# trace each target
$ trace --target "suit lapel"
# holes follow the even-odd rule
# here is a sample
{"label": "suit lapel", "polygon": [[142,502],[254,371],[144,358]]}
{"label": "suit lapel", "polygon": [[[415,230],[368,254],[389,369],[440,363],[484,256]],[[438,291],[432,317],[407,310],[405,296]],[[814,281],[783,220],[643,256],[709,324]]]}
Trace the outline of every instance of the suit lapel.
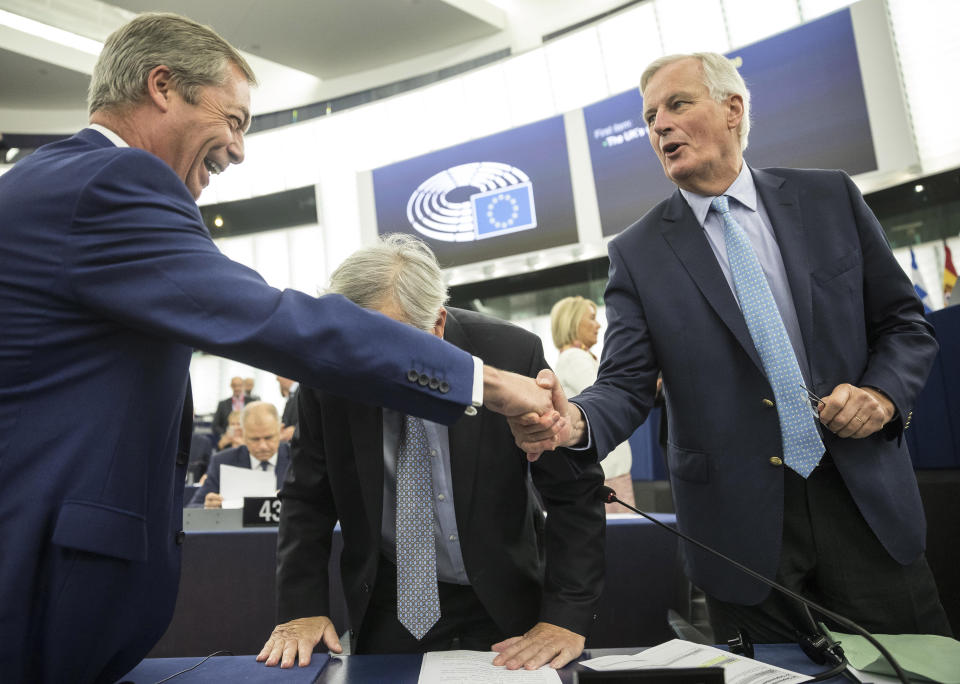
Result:
{"label": "suit lapel", "polygon": [[356,465],[363,501],[372,530],[372,538],[380,539],[383,510],[383,431],[382,412],[380,408],[354,402],[349,402],[348,416],[349,430],[353,451],[352,455]]}
{"label": "suit lapel", "polygon": [[776,236],[791,292],[805,348],[812,349],[812,298],[810,282],[810,270],[806,236],[803,224],[799,203],[798,192],[794,189],[787,187],[784,179],[764,171],[751,169],[755,180],[755,184],[766,209]]}
{"label": "suit lapel", "polygon": [[762,373],[763,367],[741,311],[701,227],[678,190],[672,196],[663,214],[663,235],[703,295]]}
{"label": "suit lapel", "polygon": [[[474,489],[473,484],[477,478],[477,470],[480,464],[480,449],[483,432],[482,427],[488,416],[482,407],[476,416],[462,418],[448,428],[452,484],[456,506],[456,516],[461,535],[471,517]],[[474,354],[471,344],[463,328],[455,318],[453,313],[448,310],[448,314],[444,337],[445,340],[469,353]]]}

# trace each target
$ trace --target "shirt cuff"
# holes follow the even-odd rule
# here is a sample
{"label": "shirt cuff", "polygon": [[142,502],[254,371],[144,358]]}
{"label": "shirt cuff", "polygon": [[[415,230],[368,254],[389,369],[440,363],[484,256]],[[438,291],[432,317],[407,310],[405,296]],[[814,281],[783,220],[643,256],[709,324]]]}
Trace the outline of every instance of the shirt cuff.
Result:
{"label": "shirt cuff", "polygon": [[587,443],[582,446],[571,446],[566,448],[572,451],[585,451],[592,448],[592,434],[590,428],[590,424],[587,415],[580,405],[571,401],[570,403],[577,407],[580,412],[585,424],[585,430],[587,437]]}
{"label": "shirt cuff", "polygon": [[483,405],[483,362],[479,357],[473,356],[474,366],[474,371],[472,395],[472,404],[465,409],[465,414],[469,416],[473,416],[477,414],[477,408]]}

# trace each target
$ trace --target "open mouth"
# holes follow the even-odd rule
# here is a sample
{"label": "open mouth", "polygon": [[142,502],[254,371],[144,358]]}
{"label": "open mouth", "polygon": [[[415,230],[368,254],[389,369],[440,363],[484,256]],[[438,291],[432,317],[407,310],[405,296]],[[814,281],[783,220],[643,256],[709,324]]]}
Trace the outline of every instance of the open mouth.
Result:
{"label": "open mouth", "polygon": [[665,154],[669,156],[675,152],[681,147],[681,143],[671,142],[663,145],[662,149]]}
{"label": "open mouth", "polygon": [[204,165],[205,167],[211,175],[216,175],[222,172],[223,168],[218,165],[215,161],[209,158],[204,158]]}

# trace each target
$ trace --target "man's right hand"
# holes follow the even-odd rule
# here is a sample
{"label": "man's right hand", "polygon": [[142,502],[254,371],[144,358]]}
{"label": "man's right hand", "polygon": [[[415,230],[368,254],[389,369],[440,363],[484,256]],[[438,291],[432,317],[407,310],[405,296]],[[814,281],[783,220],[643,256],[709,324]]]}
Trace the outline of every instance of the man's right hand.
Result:
{"label": "man's right hand", "polygon": [[205,495],[204,502],[204,509],[217,509],[222,508],[223,497],[218,493],[210,492]]}
{"label": "man's right hand", "polygon": [[327,616],[319,616],[296,619],[275,627],[260,653],[256,657],[256,662],[264,662],[266,666],[274,666],[279,663],[281,668],[291,668],[297,656],[301,667],[309,665],[314,647],[322,641],[329,650],[335,653],[341,653],[342,649],[333,624]]}
{"label": "man's right hand", "polygon": [[542,387],[532,378],[484,365],[483,382],[483,405],[493,411],[509,417],[532,413],[544,419],[544,423],[554,424],[562,418],[555,409],[550,389]]}
{"label": "man's right hand", "polygon": [[535,412],[530,412],[516,416],[508,416],[508,422],[518,446],[527,453],[528,460],[536,461],[542,453],[559,447],[577,444],[585,437],[585,423],[578,407],[568,402],[559,381],[553,372],[545,368],[538,374],[536,382],[539,387],[550,392],[551,403],[560,419],[553,421],[546,420]]}

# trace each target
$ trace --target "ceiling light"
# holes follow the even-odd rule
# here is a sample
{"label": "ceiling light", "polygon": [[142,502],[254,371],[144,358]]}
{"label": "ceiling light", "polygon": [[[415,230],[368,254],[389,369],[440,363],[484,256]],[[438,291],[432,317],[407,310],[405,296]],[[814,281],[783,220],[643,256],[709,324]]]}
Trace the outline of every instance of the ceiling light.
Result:
{"label": "ceiling light", "polygon": [[924,187],[922,184],[919,184],[915,185],[914,189],[916,193],[920,193],[924,191]]}
{"label": "ceiling light", "polygon": [[2,10],[0,10],[0,24],[19,31],[96,56],[102,51],[103,43],[89,38]]}
{"label": "ceiling light", "polygon": [[11,147],[6,151],[4,159],[5,163],[11,163],[16,157],[19,153],[20,149],[16,147]]}
{"label": "ceiling light", "polygon": [[213,219],[214,226],[218,228],[222,228],[224,224],[224,220],[223,220],[222,216],[218,215]]}

